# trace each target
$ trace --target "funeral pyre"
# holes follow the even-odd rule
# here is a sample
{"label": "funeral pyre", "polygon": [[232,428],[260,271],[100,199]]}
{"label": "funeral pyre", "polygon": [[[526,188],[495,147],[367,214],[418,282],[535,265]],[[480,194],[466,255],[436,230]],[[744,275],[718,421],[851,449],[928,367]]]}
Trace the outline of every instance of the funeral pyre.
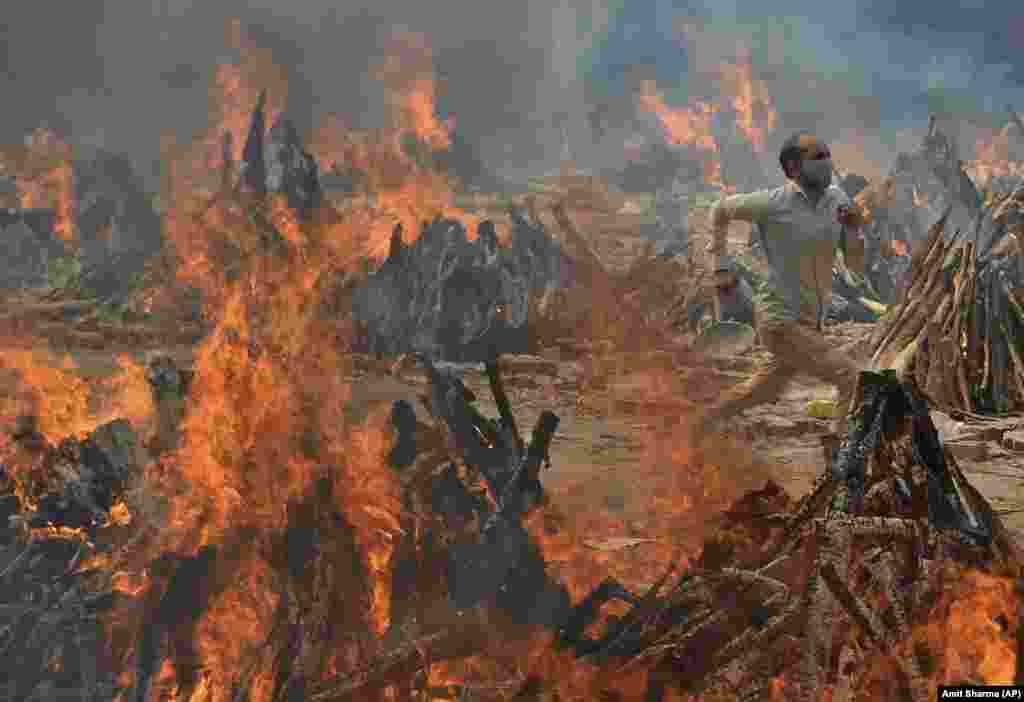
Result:
{"label": "funeral pyre", "polygon": [[[663,365],[639,359],[665,336],[621,294],[630,285],[603,272],[562,207],[551,211],[565,242],[549,240],[535,211],[486,222],[455,205],[449,181],[418,157],[444,145],[445,127],[433,116],[431,76],[420,70],[380,69],[394,87],[399,129],[366,140],[326,134],[312,147],[360,164],[387,213],[368,202],[339,212],[323,201],[316,164],[284,117],[282,93],[247,83],[246,66],[224,65],[218,74],[230,97],[199,152],[168,148],[179,160],[167,197],[164,228],[173,245],[168,265],[203,301],[203,337],[188,365],[162,353],[142,365],[125,358],[117,381],[97,393],[75,373],[74,361],[45,355],[36,339],[12,339],[2,364],[16,393],[4,411],[5,549],[0,567],[4,698],[103,700],[467,700],[849,699],[864,695],[923,701],[940,682],[1016,679],[1019,558],[999,520],[941,447],[917,387],[887,375],[864,375],[848,442],[810,495],[795,503],[735,444],[686,438],[686,413],[717,390],[689,351],[671,352]],[[602,507],[567,513],[543,483],[560,419],[550,410],[514,405],[504,354],[525,338],[524,324],[555,319],[566,269],[585,282],[591,308],[560,333],[577,341],[598,340],[578,362],[589,388],[606,384],[604,365],[630,365],[639,378],[630,401],[644,411],[637,485],[645,489],[648,524],[629,528]],[[404,400],[362,419],[350,408],[358,377],[400,368],[421,378],[421,409]],[[497,417],[488,417],[449,360],[480,364]],[[358,353],[409,353],[414,369]],[[417,38],[402,36],[402,55],[426,51]],[[209,188],[190,181],[195,163],[201,175],[216,173]],[[574,389],[552,384],[551,402]]]}
{"label": "funeral pyre", "polygon": [[[389,412],[349,426],[321,473],[299,451],[324,458],[324,435],[298,435],[293,447],[269,429],[283,417],[261,417],[250,407],[249,420],[265,430],[245,443],[209,416],[194,424],[203,393],[236,407],[238,396],[213,395],[225,391],[201,364],[193,376],[165,356],[154,356],[146,369],[126,363],[122,410],[144,410],[136,421],[103,422],[82,438],[51,439],[46,433],[76,426],[18,418],[3,446],[9,528],[5,530],[3,683],[6,699],[932,699],[936,684],[1017,679],[1019,552],[994,512],[943,448],[914,381],[893,374],[863,374],[851,430],[833,464],[804,499],[794,501],[773,482],[748,492],[729,506],[710,469],[727,470],[743,459],[725,444],[680,448],[673,427],[650,446],[673,475],[667,482],[661,469],[646,476],[674,491],[660,496],[665,525],[656,515],[644,535],[625,539],[592,515],[589,521],[562,511],[543,487],[542,472],[560,419],[541,411],[531,433],[524,435],[509,402],[502,361],[489,361],[483,367],[498,416],[490,419],[455,371],[419,357],[423,409],[395,401]],[[177,460],[214,459],[191,444],[199,433],[222,462],[188,475]],[[278,461],[288,447],[293,461],[265,468],[258,461],[265,450]],[[723,510],[715,526],[699,511],[708,504]],[[251,395],[257,380],[274,379],[266,367],[238,395]],[[637,545],[676,537],[643,555]],[[187,414],[175,399],[190,398]]]}
{"label": "funeral pyre", "polygon": [[882,320],[872,339],[875,363],[882,367],[893,367],[912,372],[933,402],[945,408],[969,412],[1016,412],[1024,405],[1024,360],[1019,341],[1024,330],[1024,252],[1019,244],[1024,231],[1024,185],[1011,193],[994,195],[969,229],[949,232],[948,212],[933,225],[929,238],[917,244],[908,285],[900,303]]}

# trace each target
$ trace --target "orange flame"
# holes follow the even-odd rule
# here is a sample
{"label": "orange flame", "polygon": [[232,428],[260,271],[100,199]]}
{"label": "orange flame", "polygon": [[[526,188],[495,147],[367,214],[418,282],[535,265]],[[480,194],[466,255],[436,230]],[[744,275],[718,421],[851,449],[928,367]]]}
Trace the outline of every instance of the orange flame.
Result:
{"label": "orange flame", "polygon": [[[287,101],[288,83],[285,69],[274,61],[270,51],[255,44],[239,20],[231,19],[226,24],[226,44],[235,57],[216,64],[209,92],[209,99],[211,119],[204,135],[197,141],[178,145],[175,134],[165,133],[162,138],[163,157],[170,174],[167,189],[194,193],[217,190],[217,180],[226,166],[225,155],[235,164],[241,158],[249,129],[251,116],[261,91],[266,90],[265,127],[268,131],[280,116]],[[230,138],[230,152],[225,154],[225,138]]]}
{"label": "orange flame", "polygon": [[725,91],[733,95],[731,103],[736,113],[736,124],[757,151],[763,151],[765,144],[765,137],[776,125],[776,114],[766,82],[753,78],[753,68],[750,50],[741,45],[735,64],[725,64],[720,67]]}
{"label": "orange flame", "polygon": [[682,108],[669,107],[654,81],[647,80],[642,83],[639,99],[642,108],[657,115],[671,143],[681,145],[693,145],[706,154],[704,162],[704,179],[707,184],[721,184],[721,165],[718,156],[718,146],[713,134],[713,119],[719,109],[710,103],[698,102],[692,107]]}
{"label": "orange flame", "polygon": [[[354,264],[365,247],[365,209],[347,213],[343,221],[300,222],[281,197],[271,197],[264,211],[284,241],[282,246],[268,243],[264,229],[252,221],[244,205],[226,199],[213,202],[185,176],[193,164],[178,157],[171,172],[167,230],[181,253],[180,278],[202,290],[206,315],[215,326],[195,353],[195,388],[181,430],[181,446],[167,462],[176,483],[186,487],[173,494],[167,532],[154,548],[190,554],[207,545],[217,546],[233,579],[203,613],[196,635],[198,653],[215,689],[227,690],[271,631],[271,617],[281,593],[281,574],[265,560],[294,520],[293,507],[316,499],[321,484],[331,485],[332,511],[323,517],[331,525],[341,516],[352,528],[356,552],[366,576],[368,610],[362,610],[358,593],[348,595],[349,604],[372,633],[382,634],[390,622],[390,569],[401,509],[396,478],[384,461],[391,437],[380,420],[353,428],[346,412],[350,376],[337,323],[322,316],[323,281]],[[243,82],[230,82],[239,74],[222,69],[226,96],[244,95],[245,110],[231,110],[231,100],[220,102],[211,135],[245,129],[261,83],[243,69]],[[403,166],[393,142],[387,150],[366,146],[365,158],[384,153]],[[248,46],[247,58],[269,57]],[[330,592],[346,583],[316,584]],[[333,665],[355,665],[343,655]],[[331,143],[348,145],[345,135]]]}
{"label": "orange flame", "polygon": [[1006,128],[999,132],[993,129],[981,130],[975,144],[975,158],[966,164],[966,171],[980,187],[984,187],[995,178],[1011,176],[1024,173],[1024,164],[1015,162],[1010,159],[1010,134]]}
{"label": "orange flame", "polygon": [[881,651],[868,665],[859,685],[860,692],[878,695],[892,688],[893,658],[915,656],[929,664],[922,667],[933,696],[939,685],[955,685],[970,681],[980,685],[1008,685],[1014,682],[1017,665],[1017,629],[1020,618],[1019,603],[1014,584],[1016,576],[1009,577],[982,572],[951,562],[944,565],[934,577],[939,594],[927,615],[914,627],[909,638],[899,643],[895,651]]}
{"label": "orange flame", "polygon": [[119,359],[120,370],[106,382],[98,385],[89,381],[70,355],[60,356],[34,340],[8,338],[0,355],[0,371],[14,374],[5,380],[9,391],[0,400],[0,420],[10,427],[20,415],[34,416],[38,421],[38,430],[52,443],[65,437],[86,435],[100,425],[116,418],[128,419],[136,429],[146,427],[154,417],[153,403],[144,369],[127,355]]}
{"label": "orange flame", "polygon": [[639,98],[641,108],[658,116],[671,143],[693,145],[705,154],[704,169],[704,182],[730,190],[735,189],[722,182],[720,154],[713,127],[716,114],[722,111],[722,105],[727,104],[735,114],[735,123],[757,152],[763,151],[767,134],[776,126],[776,113],[766,82],[754,78],[750,51],[741,45],[736,62],[719,65],[715,72],[719,84],[720,96],[718,102],[697,100],[685,107],[669,107],[653,79],[641,82]]}
{"label": "orange flame", "polygon": [[59,238],[70,248],[76,243],[74,178],[73,165],[73,149],[54,132],[45,128],[38,128],[27,136],[24,143],[25,153],[21,154],[17,164],[4,164],[4,168],[13,172],[18,192],[18,206],[27,209],[41,208],[54,210],[56,217],[54,229]]}
{"label": "orange flame", "polygon": [[[323,169],[347,168],[357,171],[363,178],[361,196],[348,201],[349,226],[366,232],[366,254],[379,261],[386,255],[394,225],[401,223],[406,244],[415,240],[423,222],[439,217],[457,217],[463,222],[471,239],[483,217],[465,209],[456,202],[457,185],[450,175],[439,171],[432,163],[432,154],[450,148],[453,121],[441,120],[437,113],[437,82],[434,72],[432,54],[423,35],[403,31],[393,36],[389,56],[372,68],[371,75],[388,89],[389,127],[374,131],[358,132],[348,127],[338,115],[327,115],[314,132],[310,147]],[[495,222],[500,240],[507,240],[510,231],[506,222]]]}

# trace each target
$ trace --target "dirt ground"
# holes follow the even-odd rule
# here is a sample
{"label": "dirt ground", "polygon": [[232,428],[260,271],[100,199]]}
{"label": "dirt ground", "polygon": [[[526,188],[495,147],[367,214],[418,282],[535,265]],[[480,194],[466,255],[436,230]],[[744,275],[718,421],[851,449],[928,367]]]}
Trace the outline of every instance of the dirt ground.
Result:
{"label": "dirt ground", "polygon": [[[506,359],[506,378],[511,403],[523,431],[528,430],[543,409],[554,411],[561,419],[551,450],[552,468],[541,475],[545,484],[557,495],[560,487],[584,481],[588,484],[585,493],[595,506],[618,510],[628,517],[633,499],[643,491],[634,478],[643,459],[643,431],[674,413],[667,405],[664,417],[637,409],[633,380],[643,382],[643,374],[626,372],[616,376],[600,393],[580,393],[580,363],[552,358],[517,356]],[[728,431],[732,438],[748,446],[753,458],[768,465],[769,476],[796,497],[805,493],[823,469],[821,438],[828,430],[828,422],[810,417],[806,407],[812,399],[831,399],[833,390],[815,381],[797,379],[777,403],[750,411]],[[937,427],[970,480],[1002,514],[1008,527],[1024,531],[1024,454],[1008,450],[1000,444],[997,434],[1019,423],[1024,427],[1024,417],[1006,419],[996,432],[954,422],[941,412],[933,412]],[[397,376],[367,375],[355,380],[353,402],[364,411],[399,398],[415,402],[425,388],[425,379],[417,372]],[[482,371],[467,370],[466,383],[477,396],[480,409],[489,416],[497,416]],[[829,336],[853,353],[870,325],[845,325],[829,329]],[[744,360],[737,359],[729,370],[715,374],[724,384],[742,379]],[[685,414],[687,406],[681,402],[676,414]]]}
{"label": "dirt ground", "polygon": [[[584,482],[587,489],[574,491],[577,509],[589,503],[628,514],[643,491],[634,476],[643,458],[641,437],[645,429],[684,415],[697,398],[660,398],[660,409],[643,398],[653,383],[645,365],[624,357],[608,371],[607,381],[601,388],[586,387],[586,367],[578,358],[565,358],[565,352],[552,349],[537,356],[507,356],[503,362],[511,404],[523,431],[527,432],[543,409],[555,412],[562,420],[551,448],[552,468],[541,477],[557,496],[562,486]],[[828,423],[808,416],[808,401],[833,397],[831,388],[809,380],[797,380],[777,403],[749,412],[729,430],[731,435],[768,467],[768,475],[795,496],[804,494],[823,467],[821,440]],[[969,478],[1002,514],[1007,525],[1024,533],[1024,453],[1011,451],[1002,446],[1000,434],[1018,424],[1024,429],[1024,417],[1007,418],[995,429],[960,424],[936,411],[936,423]],[[425,377],[410,368],[399,368],[395,373],[365,372],[353,378],[352,413],[356,418],[398,399],[410,400],[422,415],[417,397],[425,390]],[[582,230],[590,233],[591,245],[610,270],[623,270],[642,252],[644,241],[610,218],[576,216]],[[826,334],[864,364],[865,342],[872,325],[847,324],[830,327]],[[759,350],[755,349],[744,357],[723,360],[708,372],[718,388],[742,379],[752,368]],[[104,376],[117,370],[116,353],[106,350],[73,352],[80,368],[88,375]],[[489,416],[497,416],[482,370],[472,368],[465,371],[466,384],[477,394],[479,407]],[[706,218],[706,211],[695,211],[690,218],[696,229],[692,250],[702,252],[708,238],[700,225]],[[729,233],[733,246],[743,246],[748,233],[742,224]],[[184,364],[191,364],[192,348],[182,347],[168,350]],[[693,371],[669,366],[661,362],[661,372],[674,375]],[[142,351],[131,354],[142,361]]]}

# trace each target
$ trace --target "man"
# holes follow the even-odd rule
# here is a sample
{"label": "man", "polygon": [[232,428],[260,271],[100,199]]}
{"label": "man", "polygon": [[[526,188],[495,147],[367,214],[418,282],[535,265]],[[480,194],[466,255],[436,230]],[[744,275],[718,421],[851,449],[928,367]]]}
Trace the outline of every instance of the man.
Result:
{"label": "man", "polygon": [[833,169],[829,147],[810,133],[800,132],[787,139],[778,157],[788,182],[782,187],[726,197],[716,204],[711,213],[713,236],[711,250],[716,286],[725,293],[738,283],[735,264],[726,251],[728,224],[734,220],[744,220],[761,227],[765,275],[755,294],[755,318],[762,345],[771,353],[771,360],[758,368],[749,380],[723,394],[699,425],[702,430],[721,423],[750,408],[777,400],[793,377],[802,372],[839,386],[835,431],[845,433],[845,419],[859,368],[821,335],[822,325],[831,294],[833,261],[837,250],[842,250],[845,264],[854,272],[863,273],[863,240],[859,232],[862,218],[844,192],[831,184]]}

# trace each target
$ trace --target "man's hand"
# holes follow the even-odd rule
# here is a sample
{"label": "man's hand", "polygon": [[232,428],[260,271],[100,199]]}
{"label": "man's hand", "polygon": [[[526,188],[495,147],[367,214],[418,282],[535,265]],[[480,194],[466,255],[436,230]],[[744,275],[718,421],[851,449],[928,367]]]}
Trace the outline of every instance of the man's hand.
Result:
{"label": "man's hand", "polygon": [[738,283],[738,277],[735,271],[725,270],[719,270],[714,273],[714,279],[715,287],[721,290],[729,290],[735,287]]}
{"label": "man's hand", "polygon": [[861,219],[857,210],[847,205],[843,204],[838,206],[836,210],[836,219],[838,223],[851,229],[858,229],[861,224]]}

